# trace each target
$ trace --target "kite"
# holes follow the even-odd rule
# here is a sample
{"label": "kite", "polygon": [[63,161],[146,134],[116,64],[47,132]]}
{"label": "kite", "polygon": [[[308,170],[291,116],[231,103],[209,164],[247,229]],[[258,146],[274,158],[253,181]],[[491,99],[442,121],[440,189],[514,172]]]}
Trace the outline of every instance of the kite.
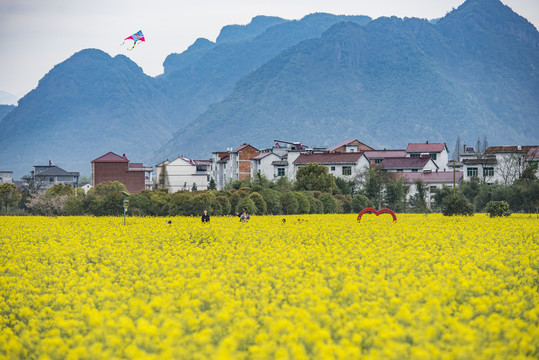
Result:
{"label": "kite", "polygon": [[130,39],[134,41],[133,45],[129,51],[133,49],[137,43],[139,41],[144,42],[145,40],[145,38],[141,30],[138,31],[138,32],[124,39],[124,42],[123,41],[122,46],[125,42],[125,40],[126,40]]}

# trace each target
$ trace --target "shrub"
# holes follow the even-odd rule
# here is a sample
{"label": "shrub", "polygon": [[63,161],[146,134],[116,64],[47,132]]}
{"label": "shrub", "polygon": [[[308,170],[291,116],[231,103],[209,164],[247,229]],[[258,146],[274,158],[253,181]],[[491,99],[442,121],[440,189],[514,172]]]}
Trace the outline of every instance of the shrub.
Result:
{"label": "shrub", "polygon": [[283,214],[287,215],[290,214],[296,214],[298,210],[299,205],[297,200],[295,196],[292,192],[283,192],[285,193],[281,193],[280,200],[282,210]]}
{"label": "shrub", "polygon": [[337,204],[335,199],[331,194],[327,193],[322,193],[319,197],[319,199],[322,203],[323,205],[324,213],[337,213]]}
{"label": "shrub", "polygon": [[295,196],[298,203],[298,207],[297,212],[299,214],[308,214],[310,211],[310,205],[309,201],[307,197],[304,193],[298,192],[293,192],[294,196]]}
{"label": "shrub", "polygon": [[236,207],[236,212],[241,213],[244,208],[247,209],[248,214],[257,214],[258,209],[257,208],[254,202],[251,198],[247,197],[245,197],[239,201]]}
{"label": "shrub", "polygon": [[351,207],[353,212],[358,213],[365,208],[370,207],[372,207],[372,204],[366,196],[360,194],[356,194],[352,199],[351,203]]}
{"label": "shrub", "polygon": [[261,194],[257,192],[253,192],[248,196],[254,203],[257,209],[256,215],[262,215],[266,214],[267,209],[267,205]]}
{"label": "shrub", "polygon": [[469,203],[465,196],[459,193],[458,194],[445,197],[443,201],[442,208],[442,212],[444,216],[463,215],[470,216],[474,214],[474,209],[473,205]]}
{"label": "shrub", "polygon": [[492,201],[488,202],[485,208],[486,212],[490,214],[490,217],[492,217],[509,216],[511,213],[509,209],[509,204],[505,201]]}

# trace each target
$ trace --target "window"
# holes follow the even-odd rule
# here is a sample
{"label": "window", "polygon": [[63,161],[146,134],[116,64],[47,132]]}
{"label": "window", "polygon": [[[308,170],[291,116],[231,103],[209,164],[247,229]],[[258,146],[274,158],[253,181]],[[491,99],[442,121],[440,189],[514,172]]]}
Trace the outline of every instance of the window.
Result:
{"label": "window", "polygon": [[280,177],[285,175],[285,168],[281,167],[277,168],[277,176],[279,176]]}
{"label": "window", "polygon": [[436,192],[437,187],[435,186],[430,186],[430,193],[433,194]]}
{"label": "window", "polygon": [[435,153],[430,153],[430,156],[432,160],[437,160],[437,154]]}
{"label": "window", "polygon": [[374,163],[377,164],[381,163],[383,159],[374,159]]}
{"label": "window", "polygon": [[331,171],[335,171],[335,166],[331,166],[330,170],[331,168]]}
{"label": "window", "polygon": [[49,180],[50,183],[53,183],[54,182],[54,178],[52,177],[50,177]]}
{"label": "window", "polygon": [[418,169],[413,169],[410,171],[414,172],[418,172]]}
{"label": "window", "polygon": [[410,157],[420,157],[420,153],[412,153],[411,152]]}
{"label": "window", "polygon": [[343,166],[342,169],[342,175],[351,175],[352,173],[351,166]]}
{"label": "window", "polygon": [[483,170],[483,176],[485,177],[490,176],[494,176],[494,168],[492,167],[485,167]]}
{"label": "window", "polygon": [[538,161],[530,161],[529,163],[529,167],[530,165],[534,170],[538,170]]}
{"label": "window", "polygon": [[472,176],[477,176],[478,174],[478,168],[476,167],[470,167],[468,168],[467,169],[467,176],[471,177]]}

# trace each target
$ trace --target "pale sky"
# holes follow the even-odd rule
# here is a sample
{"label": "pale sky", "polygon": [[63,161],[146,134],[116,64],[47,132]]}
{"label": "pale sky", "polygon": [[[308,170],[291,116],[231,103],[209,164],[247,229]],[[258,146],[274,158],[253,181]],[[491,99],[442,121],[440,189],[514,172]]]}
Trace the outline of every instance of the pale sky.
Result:
{"label": "pale sky", "polygon": [[[162,65],[167,55],[182,52],[198,38],[203,37],[215,42],[221,28],[226,25],[249,23],[251,18],[257,15],[277,16],[287,19],[299,19],[313,12],[352,15],[367,15],[375,19],[381,16],[415,17],[430,19],[442,17],[448,12],[462,4],[464,0],[266,0],[195,0],[191,1],[179,0],[127,1],[107,0],[0,0],[0,33],[2,38],[0,56],[0,90],[21,97],[37,86],[39,80],[56,65],[82,49],[93,48],[101,49],[111,55],[124,54],[137,63],[150,77],[163,73]],[[539,29],[539,0],[501,0]],[[124,38],[142,29],[147,41],[137,45],[133,51],[127,51],[127,44],[120,46]]]}

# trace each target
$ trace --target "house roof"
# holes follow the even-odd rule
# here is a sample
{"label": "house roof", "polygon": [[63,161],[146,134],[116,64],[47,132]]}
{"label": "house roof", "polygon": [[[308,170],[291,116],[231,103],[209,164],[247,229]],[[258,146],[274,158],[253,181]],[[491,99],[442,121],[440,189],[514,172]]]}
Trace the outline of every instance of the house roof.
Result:
{"label": "house roof", "polygon": [[406,153],[406,150],[366,150],[368,151],[364,151],[365,155],[368,159],[375,158],[397,157],[405,157]]}
{"label": "house roof", "polygon": [[430,161],[431,161],[430,157],[404,157],[391,158],[389,157],[382,160],[381,165],[383,168],[390,169],[418,168],[422,168]]}
{"label": "house roof", "polygon": [[192,161],[196,164],[194,165],[211,165],[211,162],[208,160],[194,160]]}
{"label": "house roof", "polygon": [[91,161],[91,163],[96,162],[127,162],[129,161],[126,157],[120,156],[112,152],[109,152],[104,155]]}
{"label": "house roof", "polygon": [[272,154],[272,152],[263,152],[265,153],[261,153],[255,157],[254,157],[250,160],[257,160],[262,159]]}
{"label": "house roof", "polygon": [[[335,151],[339,148],[343,146],[349,145],[350,143],[355,142],[359,143],[358,146],[360,146],[362,145],[367,148],[372,149],[371,147],[363,143],[356,139],[350,139],[345,141],[344,141],[328,149],[328,151]],[[361,147],[360,150],[362,150]]]}
{"label": "house roof", "polygon": [[526,146],[520,146],[520,151],[518,146],[492,146],[488,148],[485,152],[485,154],[508,153],[525,153],[530,155],[534,158],[539,158],[539,145],[531,145]]}
{"label": "house roof", "polygon": [[[432,172],[428,173],[418,172],[413,172],[401,173],[402,178],[404,179],[405,183],[413,183],[420,179],[424,183],[453,183],[453,171],[447,171],[445,172]],[[460,182],[463,178],[463,171],[455,171],[455,181]]]}
{"label": "house roof", "polygon": [[406,149],[407,154],[408,153],[412,153],[431,152],[439,152],[443,151],[446,147],[446,143],[430,143],[426,142],[428,143],[409,143]]}
{"label": "house roof", "polygon": [[141,163],[130,163],[129,166],[129,168],[143,168],[143,164]]}
{"label": "house roof", "polygon": [[52,167],[41,172],[34,176],[79,176],[79,172],[68,172],[56,166],[52,166]]}
{"label": "house roof", "polygon": [[245,143],[241,145],[233,150],[231,151],[234,152],[238,152],[242,150],[247,147],[251,146],[252,147],[256,150],[258,150],[251,145]]}
{"label": "house roof", "polygon": [[304,154],[300,154],[293,164],[321,163],[319,164],[334,163],[355,163],[363,156],[363,152],[344,152],[342,153],[336,152],[331,153],[327,152],[326,153]]}

